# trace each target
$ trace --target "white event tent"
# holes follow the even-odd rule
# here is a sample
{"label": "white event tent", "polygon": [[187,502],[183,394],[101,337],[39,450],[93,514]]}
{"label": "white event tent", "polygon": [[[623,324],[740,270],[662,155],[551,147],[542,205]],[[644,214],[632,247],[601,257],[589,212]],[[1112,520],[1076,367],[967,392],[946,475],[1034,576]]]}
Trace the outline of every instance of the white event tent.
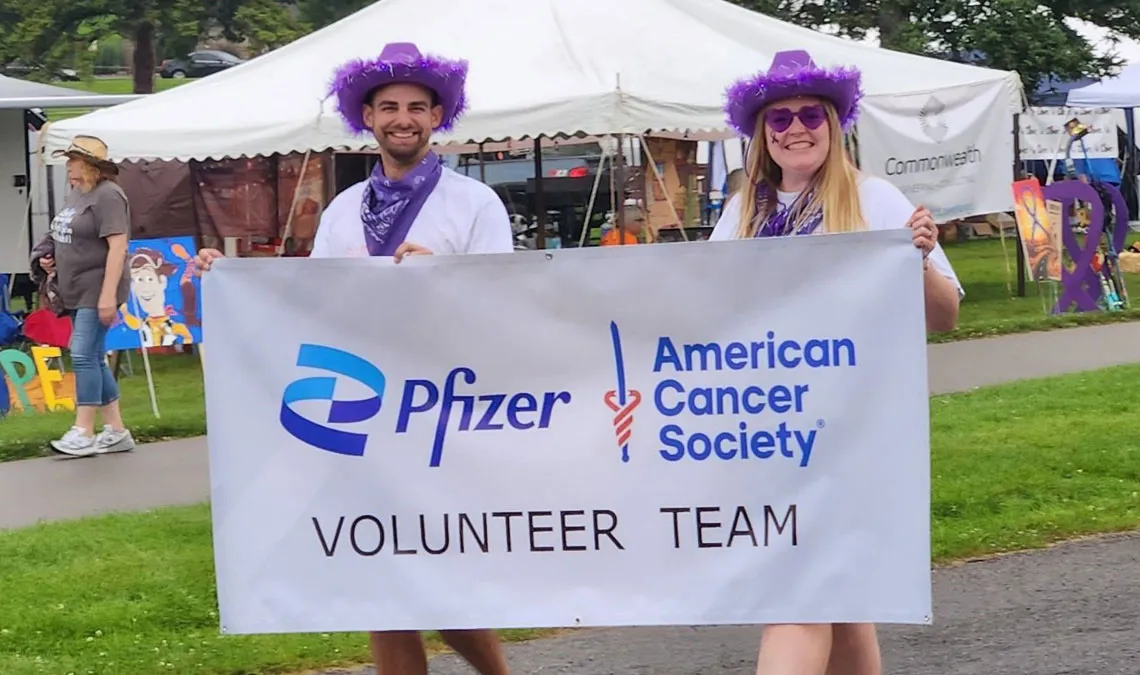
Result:
{"label": "white event tent", "polygon": [[1140,63],[1134,63],[1124,67],[1117,76],[1105,79],[1068,92],[1066,101],[1068,106],[1077,107],[1140,108]]}
{"label": "white event tent", "polygon": [[60,122],[48,129],[47,150],[64,146],[77,132],[103,137],[114,159],[213,159],[373,146],[373,140],[347,134],[326,91],[336,65],[353,58],[373,58],[387,42],[415,42],[422,51],[470,61],[468,84],[469,113],[450,134],[436,137],[439,143],[465,143],[581,132],[596,135],[654,131],[709,132],[730,138],[722,110],[724,90],[733,79],[766,68],[777,50],[807,49],[819,65],[854,65],[862,68],[867,97],[933,92],[952,87],[1006,85],[1011,113],[1021,110],[1021,84],[1017,74],[900,53],[835,37],[778,21],[722,0],[381,0],[334,24],[240,66],[134,102]]}

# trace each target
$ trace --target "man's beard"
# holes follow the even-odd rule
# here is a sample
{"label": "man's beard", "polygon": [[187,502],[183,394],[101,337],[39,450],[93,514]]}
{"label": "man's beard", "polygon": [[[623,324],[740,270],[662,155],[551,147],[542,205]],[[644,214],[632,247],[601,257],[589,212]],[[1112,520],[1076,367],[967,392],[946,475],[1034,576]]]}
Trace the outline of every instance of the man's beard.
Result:
{"label": "man's beard", "polygon": [[394,147],[383,140],[378,140],[379,145],[389,156],[393,160],[398,164],[404,166],[408,166],[415,163],[421,154],[430,144],[430,139],[421,135],[419,143],[411,147]]}

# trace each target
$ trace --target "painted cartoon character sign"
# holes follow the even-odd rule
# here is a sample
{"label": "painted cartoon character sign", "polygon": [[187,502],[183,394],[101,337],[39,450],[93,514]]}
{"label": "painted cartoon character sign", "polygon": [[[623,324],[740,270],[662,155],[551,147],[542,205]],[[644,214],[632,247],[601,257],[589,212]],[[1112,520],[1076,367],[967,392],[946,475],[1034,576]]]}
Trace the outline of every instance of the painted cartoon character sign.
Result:
{"label": "painted cartoon character sign", "polygon": [[127,263],[130,279],[130,292],[127,302],[120,306],[118,322],[107,333],[107,349],[116,351],[133,349],[195,344],[201,342],[200,279],[195,275],[191,252],[195,248],[192,237],[131,241]]}

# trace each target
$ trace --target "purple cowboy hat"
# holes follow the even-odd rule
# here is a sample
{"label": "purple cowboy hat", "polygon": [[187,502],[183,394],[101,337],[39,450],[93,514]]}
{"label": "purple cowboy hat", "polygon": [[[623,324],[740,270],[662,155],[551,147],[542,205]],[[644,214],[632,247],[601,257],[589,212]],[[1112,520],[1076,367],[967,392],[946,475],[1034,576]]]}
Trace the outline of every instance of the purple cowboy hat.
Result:
{"label": "purple cowboy hat", "polygon": [[757,113],[765,106],[771,103],[796,96],[815,96],[829,100],[834,104],[844,130],[849,130],[858,116],[858,102],[862,97],[860,73],[858,69],[840,67],[828,70],[817,66],[805,50],[789,50],[776,53],[769,69],[750,78],[739,80],[728,88],[725,109],[729,125],[745,136],[752,136],[755,130]]}
{"label": "purple cowboy hat", "polygon": [[443,110],[441,121],[435,130],[448,130],[466,109],[465,87],[468,65],[466,60],[450,60],[422,54],[414,43],[388,43],[376,59],[368,61],[358,59],[347,62],[336,70],[329,93],[336,96],[338,112],[353,131],[359,134],[370,130],[363,121],[362,110],[366,95],[380,86],[402,82],[419,84],[434,91]]}

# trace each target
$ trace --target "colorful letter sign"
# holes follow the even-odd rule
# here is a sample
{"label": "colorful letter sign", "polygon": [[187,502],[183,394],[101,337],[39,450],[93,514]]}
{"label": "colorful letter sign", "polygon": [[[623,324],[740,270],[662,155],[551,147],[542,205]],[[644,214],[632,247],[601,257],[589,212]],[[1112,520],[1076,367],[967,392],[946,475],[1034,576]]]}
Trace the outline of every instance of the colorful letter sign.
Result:
{"label": "colorful letter sign", "polygon": [[43,412],[75,410],[75,388],[74,375],[52,367],[48,361],[62,357],[59,347],[41,346],[32,346],[31,355],[15,349],[0,351],[0,382],[4,382],[7,392],[0,404],[0,416],[14,409],[24,412],[36,411]]}

